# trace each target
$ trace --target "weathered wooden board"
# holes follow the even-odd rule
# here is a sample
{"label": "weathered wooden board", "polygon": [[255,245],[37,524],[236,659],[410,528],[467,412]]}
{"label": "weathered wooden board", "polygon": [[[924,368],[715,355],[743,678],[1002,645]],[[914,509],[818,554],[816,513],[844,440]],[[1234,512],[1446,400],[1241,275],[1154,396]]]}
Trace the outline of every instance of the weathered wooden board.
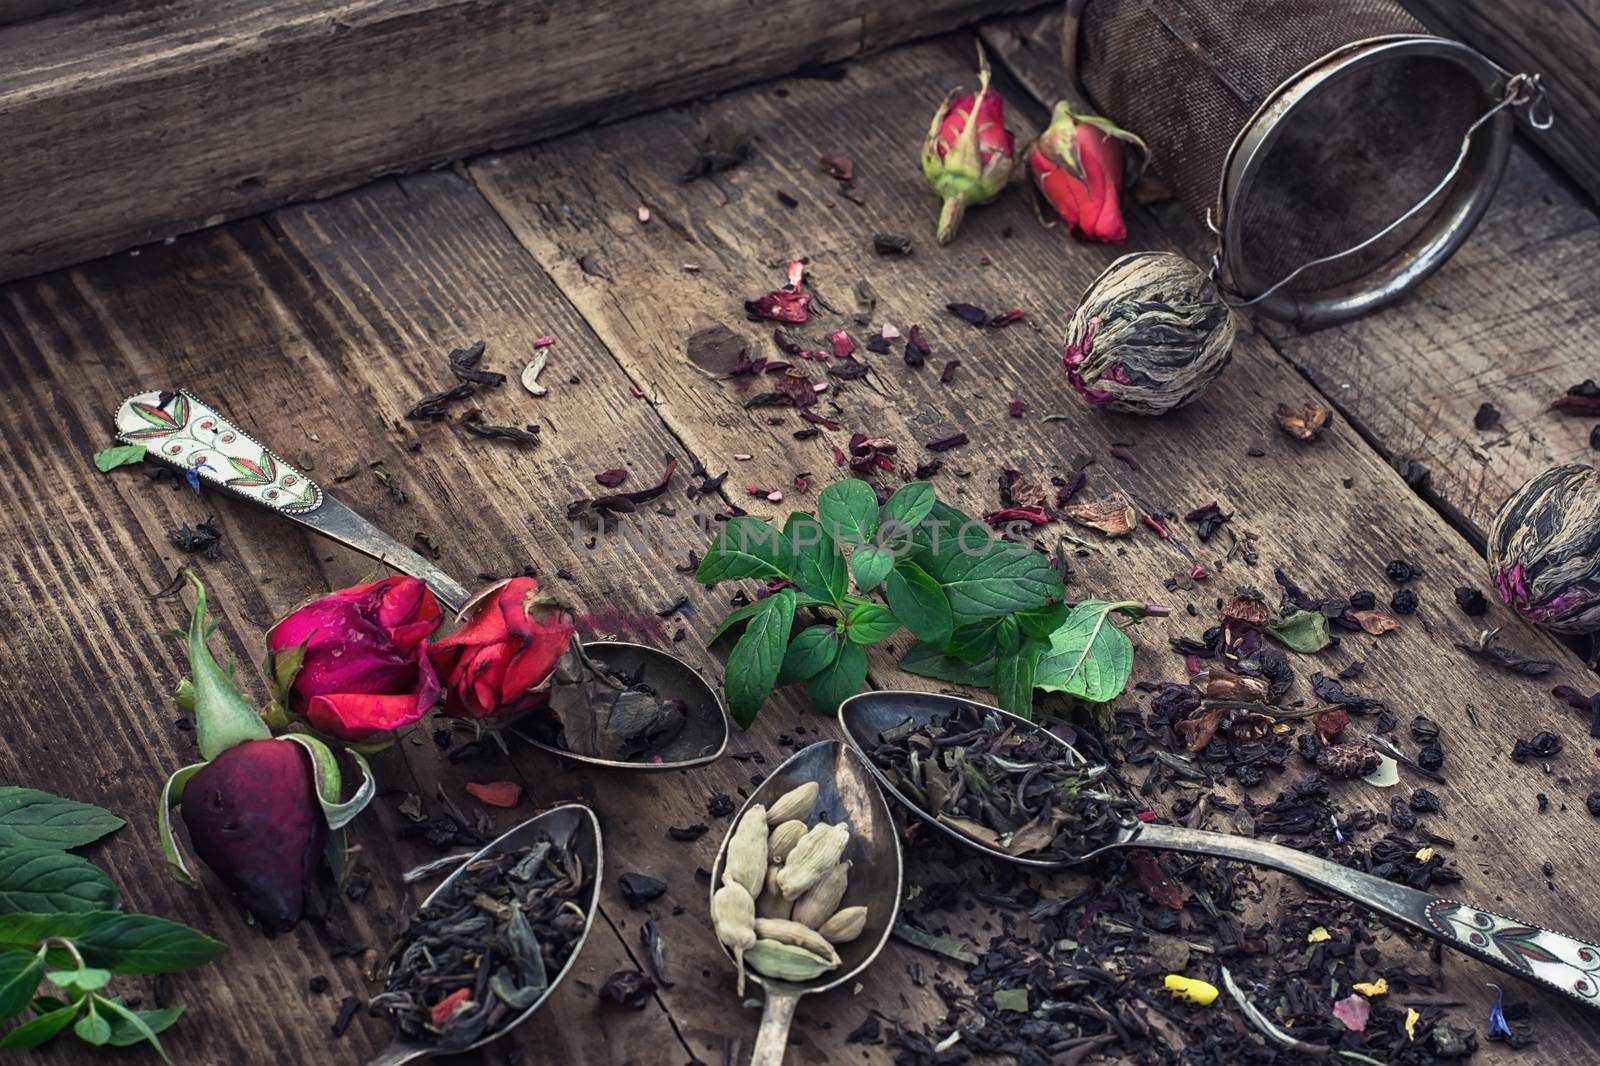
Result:
{"label": "weathered wooden board", "polygon": [[153,6],[141,0],[116,0],[31,19],[0,33],[0,138],[13,162],[0,177],[0,279],[24,276],[287,203],[346,189],[381,174],[420,168],[494,146],[520,144],[588,122],[609,119],[953,27],[982,13],[1025,7],[1032,0],[945,0],[909,5],[870,0],[833,0],[796,11],[746,0],[698,0],[693,4],[574,0],[299,0],[264,5],[254,0],[184,0]]}
{"label": "weathered wooden board", "polygon": [[[1381,313],[1311,333],[1253,315],[1271,344],[1315,384],[1382,454],[1397,465],[1415,459],[1431,472],[1423,493],[1479,546],[1498,506],[1527,479],[1552,465],[1600,460],[1589,439],[1597,420],[1565,416],[1549,410],[1551,401],[1582,380],[1600,374],[1600,285],[1589,266],[1600,253],[1600,216],[1521,144],[1514,147],[1505,177],[1489,211],[1460,251],[1414,292]],[[997,20],[983,27],[984,39],[1037,102],[1048,104],[1061,92],[1057,12]],[[1165,229],[1188,254],[1203,262],[1212,250],[1202,227],[1173,202],[1153,210]],[[1473,418],[1486,401],[1502,412],[1499,425],[1479,431]]]}
{"label": "weathered wooden board", "polygon": [[1465,41],[1508,69],[1542,74],[1557,121],[1552,129],[1534,133],[1536,143],[1593,197],[1600,198],[1600,163],[1593,148],[1600,131],[1600,87],[1594,75],[1600,60],[1600,4],[1592,0],[1569,0],[1565,3],[1530,5],[1467,0],[1400,0],[1409,11],[1436,32]]}
{"label": "weathered wooden board", "polygon": [[[1078,292],[1120,250],[1083,246],[1036,227],[1021,196],[971,213],[956,244],[941,250],[929,238],[934,206],[912,162],[927,113],[954,83],[971,80],[970,44],[902,49],[853,68],[849,82],[752,89],[702,107],[575,135],[552,144],[476,160],[469,171],[515,232],[636,378],[663,397],[662,416],[689,447],[724,460],[750,453],[733,476],[758,486],[787,485],[800,470],[825,479],[835,445],[853,428],[892,437],[907,468],[931,457],[920,444],[962,428],[974,443],[946,454],[940,492],[971,511],[995,506],[994,477],[1003,466],[1041,477],[1067,469],[1078,452],[1092,455],[1091,494],[1122,488],[1151,510],[1182,512],[1217,495],[1256,538],[1260,565],[1227,562],[1215,581],[1187,595],[1204,615],[1216,595],[1244,582],[1271,585],[1271,567],[1282,566],[1309,588],[1385,587],[1381,566],[1401,554],[1427,564],[1423,614],[1383,641],[1355,641],[1301,670],[1336,669],[1357,656],[1369,663],[1364,685],[1405,717],[1424,711],[1444,724],[1452,739],[1447,793],[1468,879],[1462,891],[1558,924],[1583,924],[1596,855],[1579,837],[1589,825],[1580,805],[1595,774],[1569,767],[1561,820],[1533,818],[1534,794],[1552,781],[1507,773],[1507,738],[1548,726],[1580,745],[1584,724],[1557,709],[1541,686],[1494,675],[1449,647],[1478,628],[1449,604],[1449,588],[1484,581],[1482,559],[1343,421],[1310,448],[1284,438],[1271,423],[1274,405],[1315,396],[1301,376],[1258,337],[1240,338],[1233,367],[1201,401],[1165,421],[1107,417],[1081,406],[1060,375],[1058,341]],[[820,313],[793,333],[813,348],[834,328],[859,331],[850,318],[856,279],[868,278],[880,297],[872,325],[923,323],[935,352],[922,369],[907,369],[898,354],[864,356],[876,372],[864,383],[833,387],[843,431],[797,445],[790,435],[800,424],[781,409],[744,410],[732,386],[709,382],[687,359],[686,338],[715,323],[737,332],[757,355],[773,355],[769,323],[745,323],[741,303],[781,282],[784,260],[806,256]],[[1071,594],[1168,597],[1163,580],[1188,566],[1181,527],[1167,543],[1146,532],[1075,561]],[[700,128],[719,122],[749,128],[759,137],[759,159],[713,183],[678,184],[676,163],[692,152]],[[1533,1054],[1593,1056],[1600,1040],[1594,1021],[1541,999],[1551,1035]],[[977,332],[942,309],[952,299],[996,310],[1023,306],[1034,326]],[[1182,665],[1154,649],[1182,624],[1152,623],[1141,632],[1138,677],[1176,677]],[[1442,963],[1446,993],[1469,1001],[1487,972],[1447,953]],[[853,199],[816,168],[820,152],[849,154],[857,165]],[[1516,641],[1560,658],[1562,675],[1579,680],[1582,668],[1563,648],[1511,622]],[[912,234],[918,250],[907,260],[875,257],[870,237],[877,232]],[[1147,215],[1133,212],[1129,247],[1162,246],[1168,239]],[[1119,441],[1139,459],[1133,471],[1106,456]],[[1388,797],[1348,790],[1349,804],[1386,806]],[[1547,887],[1538,865],[1547,858],[1566,874]],[[941,363],[963,360],[952,384],[939,383]],[[1005,417],[1011,397],[1028,401],[1026,418]],[[593,165],[627,155],[626,170]],[[792,211],[777,199],[779,189],[801,202]],[[1068,415],[1065,422],[1040,423],[1052,411]],[[816,114],[833,117],[819,137]]]}

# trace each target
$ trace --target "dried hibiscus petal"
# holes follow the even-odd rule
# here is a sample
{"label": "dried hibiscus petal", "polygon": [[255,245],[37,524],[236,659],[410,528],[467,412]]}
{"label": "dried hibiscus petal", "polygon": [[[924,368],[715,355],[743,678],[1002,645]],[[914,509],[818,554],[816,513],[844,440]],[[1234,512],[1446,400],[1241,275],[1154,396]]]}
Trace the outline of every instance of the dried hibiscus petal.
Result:
{"label": "dried hibiscus petal", "polygon": [[482,782],[470,782],[465,787],[466,792],[474,798],[487,805],[502,808],[514,808],[522,797],[522,785],[511,781]]}
{"label": "dried hibiscus petal", "polygon": [[628,470],[621,468],[612,468],[595,475],[595,482],[612,489],[619,486],[628,478]]}
{"label": "dried hibiscus petal", "polygon": [[983,309],[967,303],[953,302],[946,305],[947,309],[953,314],[975,327],[984,327],[988,321],[989,315]]}
{"label": "dried hibiscus petal", "polygon": [[1328,424],[1331,414],[1328,408],[1314,402],[1310,402],[1297,409],[1281,402],[1276,408],[1275,417],[1278,424],[1285,433],[1296,439],[1309,442],[1317,438]]}
{"label": "dried hibiscus petal", "polygon": [[1127,536],[1134,528],[1136,521],[1135,510],[1121,494],[1114,494],[1103,499],[1079,502],[1064,507],[1062,513],[1064,517],[1078,525],[1098,530],[1109,537]]}
{"label": "dried hibiscus petal", "polygon": [[1600,416],[1600,386],[1592,378],[1587,380],[1567,390],[1566,394],[1552,402],[1551,409],[1567,414],[1581,416]]}
{"label": "dried hibiscus petal", "polygon": [[962,445],[969,443],[969,436],[964,432],[959,432],[949,436],[928,442],[924,445],[929,451],[938,452],[943,452]]}
{"label": "dried hibiscus petal", "polygon": [[1182,890],[1169,876],[1156,854],[1146,848],[1134,848],[1129,851],[1128,864],[1134,873],[1137,886],[1151,900],[1174,910],[1182,910],[1184,903]]}
{"label": "dried hibiscus petal", "polygon": [[756,318],[800,324],[807,321],[809,305],[813,298],[810,294],[786,289],[775,290],[745,304],[746,312]]}

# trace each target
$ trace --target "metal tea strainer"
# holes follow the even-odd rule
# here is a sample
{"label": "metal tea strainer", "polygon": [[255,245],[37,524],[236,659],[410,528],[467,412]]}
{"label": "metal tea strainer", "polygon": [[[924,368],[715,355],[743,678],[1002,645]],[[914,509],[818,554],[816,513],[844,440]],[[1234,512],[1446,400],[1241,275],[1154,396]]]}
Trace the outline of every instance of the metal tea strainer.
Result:
{"label": "metal tea strainer", "polygon": [[1394,0],[1068,0],[1063,46],[1068,75],[1098,111],[1146,140],[1153,168],[1218,238],[1212,270],[1238,306],[1253,306],[1269,316],[1312,326],[1344,320],[1396,299],[1447,259],[1481,217],[1501,177],[1512,140],[1514,108],[1527,107],[1530,125],[1543,130],[1551,121],[1538,75],[1512,74],[1462,43],[1431,35]]}

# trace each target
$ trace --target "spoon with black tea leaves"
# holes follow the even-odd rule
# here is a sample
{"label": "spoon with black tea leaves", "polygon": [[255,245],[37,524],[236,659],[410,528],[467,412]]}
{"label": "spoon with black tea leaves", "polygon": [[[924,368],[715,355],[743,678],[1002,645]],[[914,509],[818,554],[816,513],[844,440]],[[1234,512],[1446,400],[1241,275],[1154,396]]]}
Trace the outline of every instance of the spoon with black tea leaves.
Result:
{"label": "spoon with black tea leaves", "polygon": [[864,757],[840,741],[821,741],[806,747],[781,764],[757,787],[732,821],[711,871],[712,895],[721,881],[733,828],[755,803],[767,806],[800,785],[813,781],[820,787],[811,822],[848,823],[851,835],[842,857],[852,863],[849,882],[841,907],[866,906],[866,928],[855,940],[835,946],[842,964],[833,970],[805,982],[787,982],[764,976],[745,963],[746,974],[767,991],[762,1018],[750,1066],[781,1066],[793,1020],[801,996],[840,987],[858,976],[881,952],[897,919],[901,895],[902,859],[898,832],[887,804]]}
{"label": "spoon with black tea leaves", "polygon": [[582,886],[575,899],[566,902],[582,907],[583,924],[561,969],[552,976],[547,975],[544,987],[528,1005],[477,1040],[462,1046],[443,1047],[399,1034],[367,1066],[398,1066],[425,1058],[475,1050],[503,1036],[534,1015],[573,968],[595,920],[603,871],[603,849],[599,822],[590,807],[575,803],[558,806],[519,824],[465,860],[423,901],[422,909],[443,898],[471,870],[487,860],[549,841],[557,852],[568,852],[582,871],[578,878]]}
{"label": "spoon with black tea leaves", "polygon": [[886,774],[875,759],[885,733],[941,722],[964,710],[992,720],[1015,735],[1041,735],[1088,766],[1072,746],[1036,724],[999,709],[954,696],[915,691],[871,691],[852,696],[842,703],[838,716],[850,745],[861,755],[882,788],[923,821],[967,847],[995,859],[1023,865],[1061,867],[1080,864],[1117,847],[1148,847],[1240,861],[1279,870],[1355,901],[1399,925],[1421,932],[1500,970],[1555,991],[1586,1006],[1600,1009],[1600,945],[1444,897],[1439,897],[1278,844],[1246,837],[1128,819],[1118,826],[1108,842],[1091,845],[1059,861],[1043,862],[1013,855],[957,830],[917,803]]}
{"label": "spoon with black tea leaves", "polygon": [[[318,484],[187,390],[142,392],[123,401],[115,416],[117,438],[125,444],[145,446],[147,459],[175,469],[197,486],[202,482],[222,494],[262,507],[397,570],[424,581],[442,604],[460,616],[496,587],[471,594],[448,574],[324,491]],[[665,697],[682,701],[686,720],[677,735],[639,761],[603,759],[579,754],[519,728],[518,732],[537,746],[568,759],[623,769],[682,769],[712,762],[724,752],[729,734],[727,718],[717,691],[685,661],[658,649],[637,644],[589,642],[583,646],[589,657],[638,677]]]}

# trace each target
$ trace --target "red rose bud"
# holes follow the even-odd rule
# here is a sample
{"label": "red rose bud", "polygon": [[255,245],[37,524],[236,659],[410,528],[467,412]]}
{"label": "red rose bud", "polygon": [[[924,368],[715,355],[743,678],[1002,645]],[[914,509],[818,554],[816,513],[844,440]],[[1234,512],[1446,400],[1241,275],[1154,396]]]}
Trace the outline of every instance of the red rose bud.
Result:
{"label": "red rose bud", "polygon": [[932,121],[922,150],[921,163],[924,177],[943,202],[936,230],[938,242],[946,245],[955,235],[967,206],[985,204],[995,199],[1008,183],[1014,165],[1015,137],[1004,125],[1004,99],[990,89],[990,66],[980,45],[980,88],[976,94],[947,97]]}
{"label": "red rose bud", "polygon": [[288,709],[305,717],[318,732],[344,740],[359,740],[404,727],[422,718],[437,701],[440,685],[427,653],[427,639],[439,626],[443,612],[423,581],[410,576],[396,576],[338,591],[304,605],[273,626],[268,635],[269,651],[268,668]]}
{"label": "red rose bud", "polygon": [[1040,135],[1028,152],[1027,166],[1039,190],[1072,231],[1083,240],[1118,243],[1127,235],[1120,208],[1120,190],[1125,177],[1123,142],[1129,142],[1146,151],[1143,141],[1099,116],[1076,113],[1066,101],[1056,104],[1050,126]]}
{"label": "red rose bud", "polygon": [[453,635],[432,645],[428,653],[446,690],[444,714],[473,719],[511,717],[546,703],[547,683],[558,660],[565,654],[576,629],[570,613],[541,597],[537,579],[516,577],[479,595],[464,617],[462,627]]}

